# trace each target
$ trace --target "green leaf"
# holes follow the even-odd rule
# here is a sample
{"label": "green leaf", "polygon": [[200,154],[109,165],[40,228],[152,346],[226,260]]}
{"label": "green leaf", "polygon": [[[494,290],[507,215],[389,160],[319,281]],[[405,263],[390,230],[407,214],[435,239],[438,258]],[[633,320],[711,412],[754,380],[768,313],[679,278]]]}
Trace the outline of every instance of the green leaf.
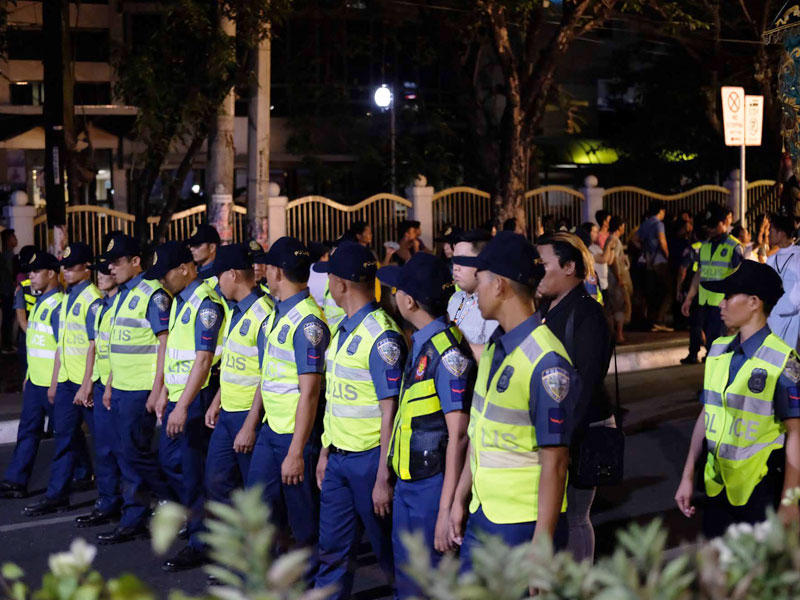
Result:
{"label": "green leaf", "polygon": [[24,575],[24,571],[17,565],[13,563],[8,562],[3,564],[0,568],[0,574],[4,579],[9,580],[16,580],[22,578]]}

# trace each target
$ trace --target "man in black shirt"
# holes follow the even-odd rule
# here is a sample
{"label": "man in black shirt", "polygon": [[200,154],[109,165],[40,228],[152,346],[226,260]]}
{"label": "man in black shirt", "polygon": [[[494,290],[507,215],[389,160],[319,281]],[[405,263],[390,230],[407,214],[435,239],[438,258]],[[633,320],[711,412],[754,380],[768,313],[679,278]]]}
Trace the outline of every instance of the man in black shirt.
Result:
{"label": "man in black shirt", "polygon": [[[572,452],[573,456],[590,424],[602,423],[607,426],[613,426],[614,418],[604,383],[609,366],[612,347],[610,329],[601,305],[587,293],[584,282],[592,258],[588,250],[577,236],[564,232],[558,232],[542,238],[537,242],[540,255],[545,267],[545,274],[537,291],[544,297],[539,309],[541,318],[564,345],[581,379],[582,387],[577,406],[576,425],[573,435]],[[596,489],[577,489],[570,483],[567,488],[569,536],[568,548],[577,560],[592,559],[594,552],[594,532],[588,516]]]}

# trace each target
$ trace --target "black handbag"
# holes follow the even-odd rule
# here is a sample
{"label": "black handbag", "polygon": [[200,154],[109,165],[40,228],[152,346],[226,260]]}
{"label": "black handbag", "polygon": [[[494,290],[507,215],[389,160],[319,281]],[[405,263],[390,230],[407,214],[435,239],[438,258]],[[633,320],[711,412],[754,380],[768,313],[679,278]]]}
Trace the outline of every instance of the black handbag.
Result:
{"label": "black handbag", "polygon": [[[620,484],[623,479],[625,437],[622,428],[622,412],[620,408],[616,347],[614,347],[613,355],[615,370],[615,392],[616,406],[615,415],[616,427],[600,426],[589,427],[584,431],[576,452],[572,456],[573,462],[571,472],[570,483],[579,488],[588,488]],[[572,344],[574,331],[573,312],[568,319],[565,338]]]}

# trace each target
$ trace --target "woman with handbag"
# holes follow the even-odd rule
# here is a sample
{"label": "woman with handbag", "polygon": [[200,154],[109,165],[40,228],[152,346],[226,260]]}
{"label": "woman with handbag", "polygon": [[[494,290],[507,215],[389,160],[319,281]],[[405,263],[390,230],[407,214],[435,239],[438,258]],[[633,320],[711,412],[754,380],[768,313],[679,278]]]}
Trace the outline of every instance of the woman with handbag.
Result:
{"label": "woman with handbag", "polygon": [[573,421],[576,425],[572,436],[570,477],[567,492],[567,518],[569,526],[568,548],[577,560],[592,560],[594,552],[594,532],[589,516],[597,484],[618,481],[621,477],[622,438],[604,385],[612,350],[611,333],[602,306],[588,294],[583,284],[586,274],[592,263],[590,252],[577,236],[564,232],[558,232],[537,241],[538,249],[545,267],[545,274],[537,290],[543,298],[539,311],[541,318],[565,347],[581,379],[581,389]]}

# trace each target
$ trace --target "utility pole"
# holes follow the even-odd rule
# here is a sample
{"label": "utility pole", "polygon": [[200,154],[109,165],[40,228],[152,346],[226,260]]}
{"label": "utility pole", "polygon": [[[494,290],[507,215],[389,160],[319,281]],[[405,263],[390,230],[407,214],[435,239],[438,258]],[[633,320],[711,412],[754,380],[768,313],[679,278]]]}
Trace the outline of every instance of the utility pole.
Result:
{"label": "utility pole", "polygon": [[268,223],[269,151],[270,129],[271,41],[269,34],[260,44],[255,55],[254,66],[256,80],[251,86],[249,101],[248,122],[248,183],[247,187],[249,227],[250,237],[265,247],[268,242]]}
{"label": "utility pole", "polygon": [[[219,233],[223,245],[233,241],[233,212],[234,160],[235,156],[234,135],[235,91],[233,87],[220,105],[209,134],[208,189],[212,195],[209,207],[209,221]],[[235,23],[224,16],[220,16],[220,25],[224,34],[234,37],[236,32]]]}

